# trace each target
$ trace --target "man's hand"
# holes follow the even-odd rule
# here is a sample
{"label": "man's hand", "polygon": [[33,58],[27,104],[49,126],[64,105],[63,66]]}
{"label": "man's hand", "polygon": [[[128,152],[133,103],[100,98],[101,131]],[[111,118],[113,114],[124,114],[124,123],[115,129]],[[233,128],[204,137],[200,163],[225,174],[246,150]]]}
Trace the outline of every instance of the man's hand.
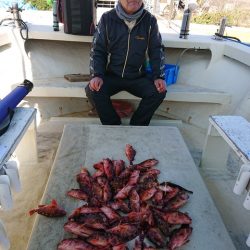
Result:
{"label": "man's hand", "polygon": [[99,91],[102,85],[103,85],[103,81],[102,78],[98,77],[95,77],[91,79],[89,85],[90,90],[95,91]]}
{"label": "man's hand", "polygon": [[154,83],[158,92],[161,93],[165,92],[166,90],[166,84],[165,80],[161,79],[158,79],[154,80]]}

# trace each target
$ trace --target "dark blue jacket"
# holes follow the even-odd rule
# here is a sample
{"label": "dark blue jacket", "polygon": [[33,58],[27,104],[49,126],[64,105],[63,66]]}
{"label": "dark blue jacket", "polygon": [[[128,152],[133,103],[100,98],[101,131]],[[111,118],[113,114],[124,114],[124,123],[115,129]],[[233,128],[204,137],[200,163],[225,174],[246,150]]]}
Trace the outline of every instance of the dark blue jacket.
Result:
{"label": "dark blue jacket", "polygon": [[144,10],[140,18],[136,22],[135,26],[130,31],[124,21],[120,19],[116,13],[115,8],[102,15],[93,38],[93,40],[90,57],[90,72],[92,77],[98,76],[102,78],[105,73],[108,72],[123,78],[132,79],[138,78],[145,75],[145,56],[147,50],[153,72],[153,78],[156,79],[160,78],[164,79],[165,74],[164,67],[164,55],[161,36],[159,32],[156,18],[151,13],[146,10]]}

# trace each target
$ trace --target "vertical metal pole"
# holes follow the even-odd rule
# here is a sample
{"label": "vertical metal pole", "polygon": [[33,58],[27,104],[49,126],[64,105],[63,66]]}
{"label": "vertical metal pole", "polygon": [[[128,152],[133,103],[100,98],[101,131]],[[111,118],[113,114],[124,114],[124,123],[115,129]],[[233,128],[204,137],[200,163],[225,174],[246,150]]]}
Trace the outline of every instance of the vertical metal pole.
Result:
{"label": "vertical metal pole", "polygon": [[54,31],[59,31],[59,24],[57,14],[57,0],[53,0],[53,27]]}
{"label": "vertical metal pole", "polygon": [[14,2],[12,4],[13,17],[15,24],[16,27],[20,27],[21,25],[20,18],[21,20],[20,11],[19,13],[18,3]]}
{"label": "vertical metal pole", "polygon": [[189,8],[185,10],[183,16],[181,28],[180,32],[180,36],[178,37],[182,38],[187,39],[189,34],[189,29],[191,17],[191,11]]}
{"label": "vertical metal pole", "polygon": [[225,31],[226,24],[227,18],[225,17],[224,16],[221,20],[220,24],[219,31],[218,30],[219,35],[223,36]]}

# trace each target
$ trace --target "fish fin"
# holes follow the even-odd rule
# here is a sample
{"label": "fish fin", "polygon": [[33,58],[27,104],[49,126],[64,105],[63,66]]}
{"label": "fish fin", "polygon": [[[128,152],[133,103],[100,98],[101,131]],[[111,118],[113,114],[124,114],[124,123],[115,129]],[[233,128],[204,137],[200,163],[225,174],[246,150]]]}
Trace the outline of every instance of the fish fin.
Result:
{"label": "fish fin", "polygon": [[29,211],[29,215],[31,216],[32,215],[36,212],[37,212],[37,209],[33,209]]}
{"label": "fish fin", "polygon": [[57,207],[58,205],[56,200],[54,199],[51,201],[51,205]]}
{"label": "fish fin", "polygon": [[39,208],[46,206],[44,205],[38,205]]}

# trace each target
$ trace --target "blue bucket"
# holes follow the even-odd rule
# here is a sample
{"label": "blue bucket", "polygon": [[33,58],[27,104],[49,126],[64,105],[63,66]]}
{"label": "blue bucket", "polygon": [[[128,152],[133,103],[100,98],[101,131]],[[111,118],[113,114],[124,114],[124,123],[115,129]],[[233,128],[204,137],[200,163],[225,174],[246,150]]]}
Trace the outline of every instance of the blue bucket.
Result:
{"label": "blue bucket", "polygon": [[[178,77],[179,69],[179,65],[167,64],[165,64],[165,80],[168,87],[170,85],[176,83]],[[145,68],[147,73],[150,75],[152,74],[152,69],[150,64],[148,63],[147,63]]]}
{"label": "blue bucket", "polygon": [[165,79],[167,86],[171,85],[175,83],[176,83],[178,76],[179,70],[179,66],[177,65],[169,64],[165,64]]}

